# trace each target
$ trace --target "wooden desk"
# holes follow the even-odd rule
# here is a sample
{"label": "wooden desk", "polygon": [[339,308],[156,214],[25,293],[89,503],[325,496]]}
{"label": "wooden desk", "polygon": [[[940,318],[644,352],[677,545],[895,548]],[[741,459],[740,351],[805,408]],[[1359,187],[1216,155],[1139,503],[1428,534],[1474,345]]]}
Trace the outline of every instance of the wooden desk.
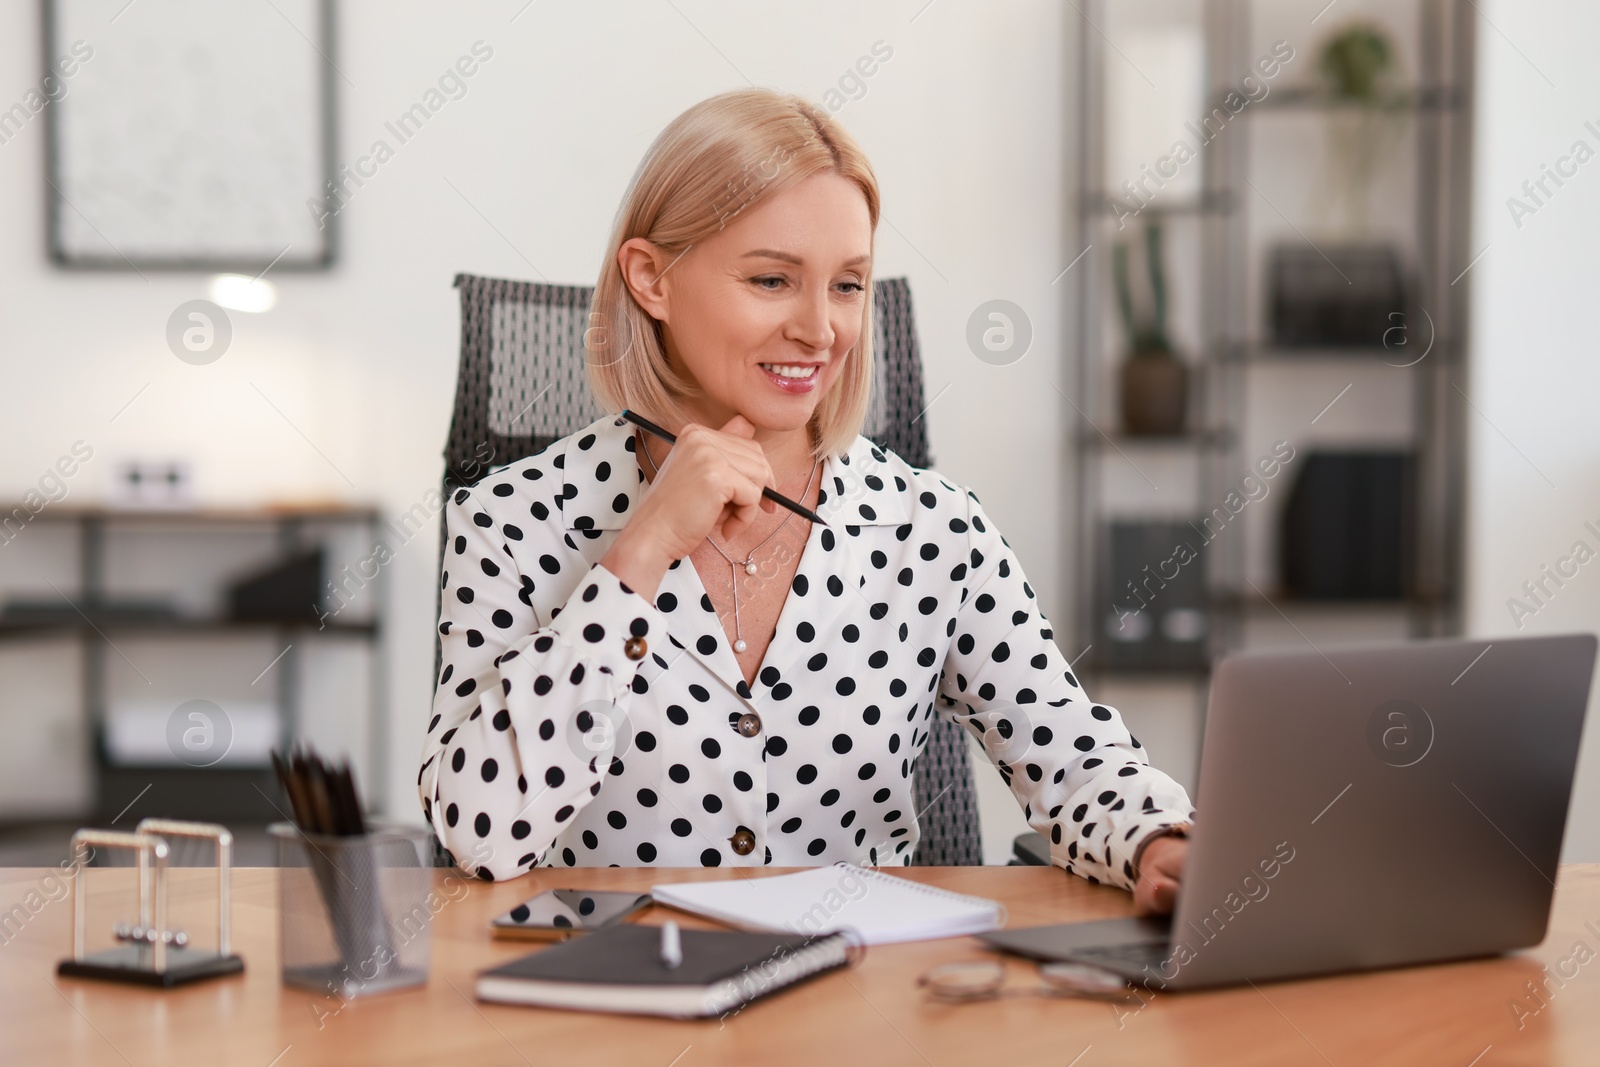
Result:
{"label": "wooden desk", "polygon": [[[1046,1064],[1098,1067],[1109,1064],[1414,1065],[1595,1064],[1600,1058],[1600,939],[1585,923],[1600,929],[1600,865],[1561,869],[1550,935],[1539,948],[1505,958],[1204,992],[1159,994],[1137,1012],[1089,1001],[1020,997],[956,1006],[927,1003],[914,978],[935,963],[987,955],[969,938],[873,947],[859,967],[836,972],[747,1007],[725,1020],[677,1021],[484,1004],[473,1001],[474,973],[538,947],[488,939],[486,921],[541,890],[566,885],[643,891],[655,881],[746,877],[733,869],[629,869],[541,870],[510,883],[488,884],[436,870],[441,899],[453,897],[435,917],[428,987],[341,1002],[279,984],[275,870],[235,870],[234,937],[247,966],[244,974],[167,992],[55,976],[55,963],[70,951],[70,903],[49,900],[48,869],[0,869],[0,910],[22,905],[0,928],[0,1063],[21,1067],[108,1064],[160,1067],[179,1063],[287,1067],[315,1064],[621,1064],[665,1067],[760,1063],[817,1065]],[[1006,902],[1013,926],[1130,914],[1130,897],[1050,867],[906,868],[893,873]],[[115,918],[106,908],[111,893],[132,908],[132,869],[89,870],[91,946]],[[200,936],[206,931],[204,872],[180,869],[172,876],[174,922]],[[638,917],[656,925],[669,913],[687,925],[710,925],[657,906]],[[1033,964],[1012,959],[1010,981],[1031,982]],[[1552,969],[1541,1009],[1526,984],[1544,984]],[[1520,1028],[1513,1003],[1526,1006]]]}

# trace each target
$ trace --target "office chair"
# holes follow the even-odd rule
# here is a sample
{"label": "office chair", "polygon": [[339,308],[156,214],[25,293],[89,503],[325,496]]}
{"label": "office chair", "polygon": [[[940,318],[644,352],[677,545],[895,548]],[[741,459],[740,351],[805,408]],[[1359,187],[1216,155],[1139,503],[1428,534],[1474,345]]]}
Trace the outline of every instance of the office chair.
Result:
{"label": "office chair", "polygon": [[[455,405],[445,453],[444,496],[483,477],[485,459],[496,468],[535,453],[602,416],[587,388],[583,339],[593,294],[592,286],[540,284],[462,274],[454,278],[461,297],[461,354]],[[863,435],[917,467],[929,466],[921,365],[907,280],[899,278],[874,281],[875,386]],[[912,782],[921,833],[913,865],[979,865],[983,862],[975,789],[965,733],[948,719],[935,715]],[[435,839],[435,865],[449,865],[444,849]],[[435,678],[441,663],[436,634]],[[441,554],[445,534],[441,516]]]}

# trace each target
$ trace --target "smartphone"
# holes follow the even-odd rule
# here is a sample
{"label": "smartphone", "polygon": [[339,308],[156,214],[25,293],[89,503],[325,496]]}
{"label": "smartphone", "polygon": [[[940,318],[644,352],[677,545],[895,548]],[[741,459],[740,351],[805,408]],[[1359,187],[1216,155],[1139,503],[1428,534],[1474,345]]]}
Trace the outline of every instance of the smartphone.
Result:
{"label": "smartphone", "polygon": [[620,922],[652,903],[651,894],[570,889],[552,889],[530,899],[491,921],[491,932],[493,937],[526,940],[562,940]]}

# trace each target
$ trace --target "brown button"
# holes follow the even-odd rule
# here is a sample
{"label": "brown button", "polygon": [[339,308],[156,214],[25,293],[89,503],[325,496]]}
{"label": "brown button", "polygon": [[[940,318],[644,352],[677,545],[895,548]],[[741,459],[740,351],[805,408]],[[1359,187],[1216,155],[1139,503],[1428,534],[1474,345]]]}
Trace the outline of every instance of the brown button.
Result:
{"label": "brown button", "polygon": [[758,715],[754,713],[745,713],[738,718],[737,729],[742,736],[749,737],[754,737],[760,732],[762,723]]}
{"label": "brown button", "polygon": [[640,660],[647,654],[647,644],[643,637],[631,636],[625,642],[624,647],[625,655],[632,660]]}
{"label": "brown button", "polygon": [[730,839],[734,851],[740,855],[746,855],[753,851],[756,842],[754,835],[749,829],[740,827]]}

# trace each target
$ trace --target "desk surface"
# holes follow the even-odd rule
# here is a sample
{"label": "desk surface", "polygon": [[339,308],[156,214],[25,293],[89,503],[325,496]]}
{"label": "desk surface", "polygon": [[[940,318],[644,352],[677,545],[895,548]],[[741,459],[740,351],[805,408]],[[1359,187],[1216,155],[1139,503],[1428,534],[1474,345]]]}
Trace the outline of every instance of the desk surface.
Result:
{"label": "desk surface", "polygon": [[[55,963],[70,952],[70,903],[49,869],[0,869],[0,1063],[26,1065],[199,1063],[275,1067],[321,1064],[615,1064],[686,1067],[723,1063],[898,1064],[1257,1064],[1412,1065],[1595,1064],[1600,1053],[1600,866],[1562,867],[1549,936],[1540,947],[1502,958],[1220,990],[1155,995],[1138,1011],[1090,1001],[1024,997],[956,1006],[927,1003],[914,978],[932,964],[989,955],[971,938],[872,947],[861,964],[754,1003],[724,1020],[680,1021],[481,1004],[471,998],[476,971],[536,949],[537,945],[489,940],[486,921],[543,889],[569,885],[645,891],[653,882],[749,876],[733,869],[604,868],[537,871],[513,882],[488,884],[436,870],[442,906],[435,919],[428,986],[342,1002],[279,984],[275,870],[234,871],[234,936],[245,973],[166,992],[56,976]],[[898,868],[894,874],[1005,901],[1012,927],[1131,914],[1128,894],[1042,867]],[[130,868],[88,871],[91,940],[133,902]],[[200,936],[208,928],[202,870],[173,870],[173,922]],[[714,926],[656,906],[637,918],[657,925],[669,914],[687,926]],[[1020,985],[1033,981],[1033,964],[1012,958],[1008,981]]]}

